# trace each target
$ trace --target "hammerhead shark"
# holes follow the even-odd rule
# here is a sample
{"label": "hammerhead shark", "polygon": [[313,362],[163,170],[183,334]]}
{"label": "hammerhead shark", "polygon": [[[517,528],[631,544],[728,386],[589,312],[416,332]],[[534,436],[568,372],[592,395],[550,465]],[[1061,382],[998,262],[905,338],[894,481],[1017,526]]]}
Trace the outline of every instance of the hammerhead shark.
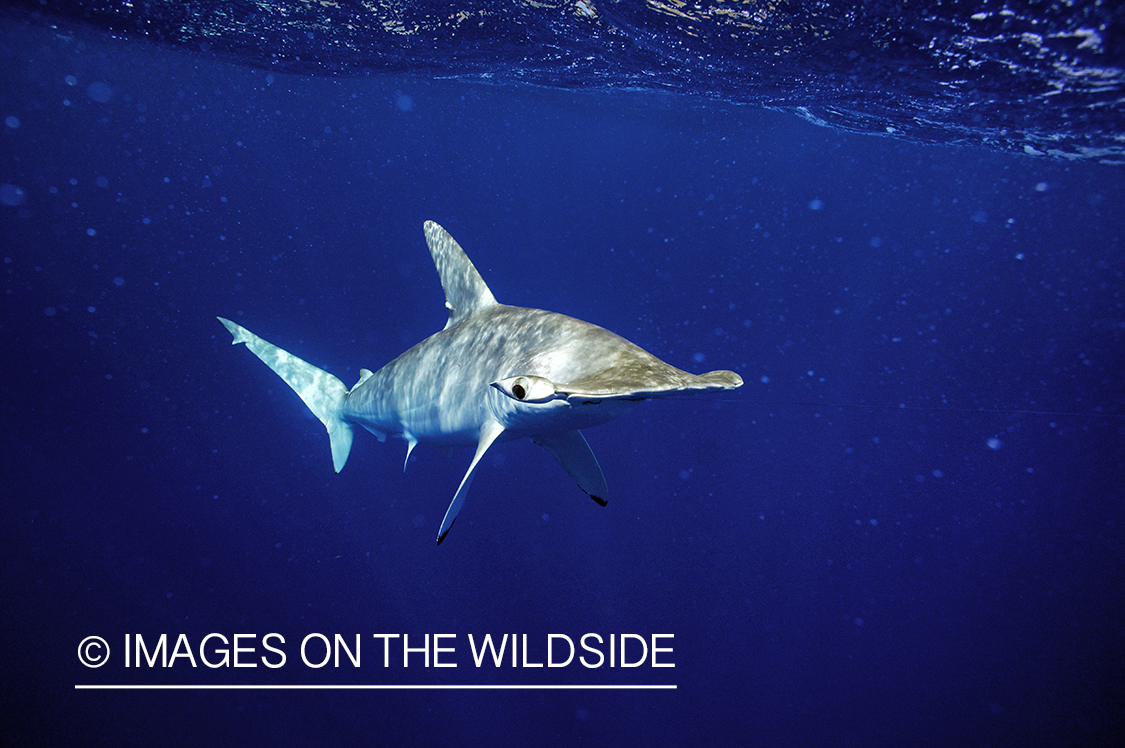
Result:
{"label": "hammerhead shark", "polygon": [[226,318],[217,318],[233,335],[233,344],[243,343],[298,394],[328,431],[334,470],[339,473],[350,455],[354,426],[363,426],[380,440],[399,435],[407,443],[407,458],[420,441],[446,447],[469,444],[477,449],[445,515],[437,535],[438,545],[444,540],[461,508],[481,458],[494,442],[527,437],[545,448],[588,495],[604,507],[609,495],[602,469],[580,430],[613,420],[646,399],[736,389],[744,383],[737,373],[722,370],[696,375],[675,368],[623,338],[599,326],[557,313],[500,304],[458,243],[437,222],[424,223],[425,236],[445,294],[449,316],[445,328],[409,349],[377,372],[361,368],[359,380],[350,390],[336,377],[275,346]]}

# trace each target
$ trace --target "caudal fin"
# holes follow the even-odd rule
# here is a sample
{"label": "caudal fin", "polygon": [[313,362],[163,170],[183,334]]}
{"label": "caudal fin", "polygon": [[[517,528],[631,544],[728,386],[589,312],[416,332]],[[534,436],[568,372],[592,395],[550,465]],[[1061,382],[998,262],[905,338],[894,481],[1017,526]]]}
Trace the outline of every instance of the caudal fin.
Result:
{"label": "caudal fin", "polygon": [[353,430],[351,425],[342,419],[343,404],[348,390],[339,379],[268,342],[228,319],[218,317],[219,321],[233,334],[233,344],[245,343],[248,348],[286,382],[325,426],[330,437],[331,451],[335,472],[339,473],[346,463],[353,440]]}

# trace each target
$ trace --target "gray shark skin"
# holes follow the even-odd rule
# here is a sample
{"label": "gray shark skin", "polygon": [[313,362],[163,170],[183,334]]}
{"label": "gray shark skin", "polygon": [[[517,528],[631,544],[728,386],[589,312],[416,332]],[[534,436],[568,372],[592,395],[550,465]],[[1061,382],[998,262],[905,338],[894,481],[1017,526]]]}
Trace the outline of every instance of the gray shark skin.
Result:
{"label": "gray shark skin", "polygon": [[374,373],[361,368],[359,381],[350,390],[336,377],[267,342],[232,321],[219,317],[238,344],[243,343],[286,382],[328,429],[335,472],[342,470],[350,452],[355,425],[364,427],[383,441],[390,435],[405,439],[408,457],[417,443],[476,446],[476,451],[438,530],[437,543],[443,542],[462,505],[480,459],[493,443],[527,437],[548,450],[584,491],[604,507],[609,495],[602,470],[580,430],[613,420],[646,399],[734,389],[742,385],[741,376],[726,370],[696,375],[677,369],[606,329],[562,314],[499,304],[463,250],[441,226],[428,220],[423,229],[445,293],[449,319],[444,329],[422,341]]}

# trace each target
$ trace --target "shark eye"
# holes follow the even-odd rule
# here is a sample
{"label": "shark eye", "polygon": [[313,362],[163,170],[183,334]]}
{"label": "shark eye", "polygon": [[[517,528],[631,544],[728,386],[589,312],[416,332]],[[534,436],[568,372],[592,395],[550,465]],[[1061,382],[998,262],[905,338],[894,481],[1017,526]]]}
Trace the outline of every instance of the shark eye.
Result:
{"label": "shark eye", "polygon": [[525,403],[545,403],[559,398],[554,383],[545,378],[531,375],[519,375],[494,382],[491,385],[513,399]]}

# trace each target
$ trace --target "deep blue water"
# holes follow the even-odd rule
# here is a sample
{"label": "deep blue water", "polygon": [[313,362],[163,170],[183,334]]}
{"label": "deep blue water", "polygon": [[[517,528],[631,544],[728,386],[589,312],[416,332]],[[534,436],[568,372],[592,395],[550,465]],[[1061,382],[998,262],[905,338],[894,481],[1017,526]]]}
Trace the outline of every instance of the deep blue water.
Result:
{"label": "deep blue water", "polygon": [[[679,93],[558,90],[406,74],[328,77],[268,70],[63,22],[59,27],[9,16],[0,26],[0,224],[3,264],[3,632],[3,744],[383,744],[1092,745],[1125,733],[1124,471],[1125,172],[1118,166],[846,133],[779,112]],[[443,296],[420,230],[425,219],[441,222],[467,251],[500,301],[564,312],[614,330],[682,369],[735,369],[747,383],[734,394],[653,403],[586,434],[605,471],[612,497],[604,510],[585,497],[544,451],[526,441],[501,444],[488,453],[454,531],[439,548],[433,536],[471,455],[419,446],[403,474],[404,444],[359,434],[346,470],[334,476],[324,430],[287,388],[214,320],[224,315],[351,383],[445,325]],[[474,668],[467,636],[526,634],[540,662],[548,634],[674,634],[673,668]],[[270,634],[285,636],[284,668],[124,668],[124,636]],[[377,684],[676,685],[676,690],[548,691],[85,691],[75,684]],[[456,634],[456,668],[383,667],[374,633]],[[363,666],[311,669],[298,662],[302,636],[363,635]],[[112,651],[106,667],[84,668],[75,651],[87,635],[103,635]]]}

